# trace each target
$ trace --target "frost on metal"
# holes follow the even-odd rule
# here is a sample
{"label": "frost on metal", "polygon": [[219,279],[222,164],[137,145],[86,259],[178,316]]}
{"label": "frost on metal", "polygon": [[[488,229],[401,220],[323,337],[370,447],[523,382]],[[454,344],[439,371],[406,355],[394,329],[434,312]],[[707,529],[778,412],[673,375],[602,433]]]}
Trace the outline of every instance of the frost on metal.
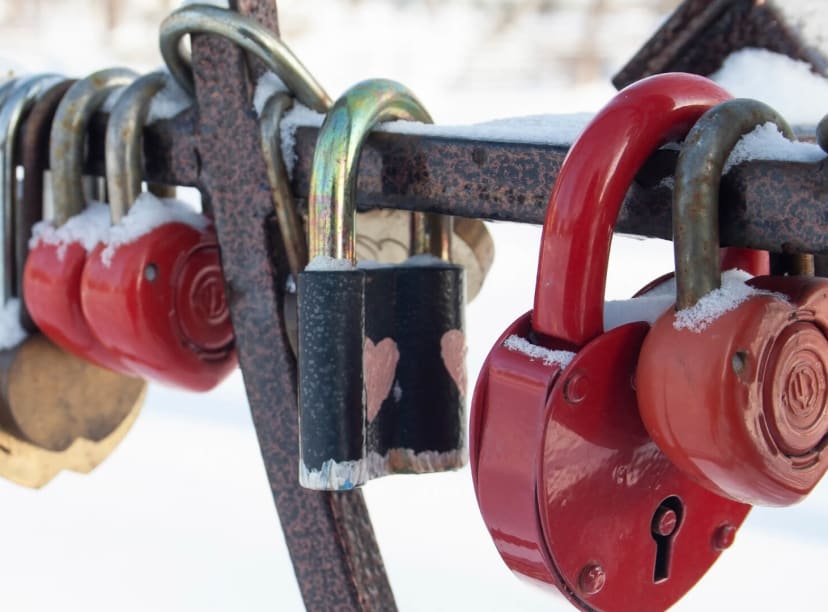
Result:
{"label": "frost on metal", "polygon": [[164,69],[167,76],[164,87],[154,95],[150,103],[146,122],[148,125],[160,120],[171,119],[185,110],[190,107],[193,101],[189,95],[168,72]]}
{"label": "frost on metal", "polygon": [[118,224],[110,228],[107,222],[108,231],[101,240],[106,246],[101,253],[101,259],[105,266],[109,267],[113,257],[120,246],[134,242],[151,231],[163,225],[173,223],[181,223],[189,226],[199,231],[203,231],[209,226],[210,222],[206,217],[196,211],[187,203],[174,199],[161,199],[148,192],[143,192]]}
{"label": "frost on metal", "polygon": [[753,160],[766,160],[816,163],[826,158],[826,154],[817,144],[797,141],[791,141],[785,138],[773,122],[768,122],[757,127],[752,131],[741,138],[734,148],[727,160],[723,169],[724,175],[733,167],[743,162]]}
{"label": "frost on metal", "polygon": [[12,298],[7,301],[0,312],[0,350],[10,349],[21,343],[27,336],[26,332],[20,324],[20,300],[16,298]]}
{"label": "frost on metal", "polygon": [[467,449],[442,452],[430,451],[416,452],[410,449],[398,448],[389,450],[384,456],[372,451],[364,459],[353,461],[345,461],[337,462],[331,459],[323,463],[321,469],[310,469],[300,459],[299,472],[299,482],[303,487],[316,490],[349,490],[366,483],[372,479],[393,474],[416,474],[455,470],[463,467],[468,461]]}
{"label": "frost on metal", "polygon": [[326,271],[330,272],[335,271],[347,271],[354,270],[355,266],[347,259],[339,259],[323,255],[318,255],[311,260],[307,265],[305,269],[307,271]]}
{"label": "frost on metal", "polygon": [[55,228],[51,221],[45,220],[39,222],[32,228],[32,235],[29,241],[29,248],[34,250],[39,244],[54,245],[58,246],[57,255],[60,261],[65,257],[66,249],[70,243],[80,243],[88,253],[100,242],[105,238],[110,226],[110,215],[108,206],[98,202],[92,202],[85,208],[83,212],[71,218],[59,228]]}
{"label": "frost on metal", "polygon": [[253,99],[253,106],[258,116],[260,117],[268,100],[276,93],[287,91],[287,88],[279,77],[271,71],[267,71],[258,78]]}
{"label": "frost on metal", "polygon": [[511,335],[503,342],[503,346],[509,350],[521,353],[526,355],[533,359],[542,359],[544,364],[549,366],[554,365],[558,365],[563,368],[567,366],[575,356],[575,352],[548,349],[544,347],[533,344],[526,339],[515,335]]}
{"label": "frost on metal", "polygon": [[741,304],[750,298],[758,295],[772,296],[784,301],[788,301],[786,297],[778,293],[757,289],[745,283],[753,276],[743,271],[738,269],[728,271],[722,274],[721,287],[709,293],[700,299],[694,306],[677,312],[673,325],[675,329],[680,330],[684,329],[699,334],[721,316],[735,309]]}

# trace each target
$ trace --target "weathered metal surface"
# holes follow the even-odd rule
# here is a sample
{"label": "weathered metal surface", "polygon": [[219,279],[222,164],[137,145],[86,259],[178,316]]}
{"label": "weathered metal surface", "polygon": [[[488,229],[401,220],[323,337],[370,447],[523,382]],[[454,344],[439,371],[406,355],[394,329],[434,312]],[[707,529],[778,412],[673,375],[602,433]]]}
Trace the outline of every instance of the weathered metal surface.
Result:
{"label": "weathered metal surface", "polygon": [[662,26],[641,49],[613,78],[613,84],[619,89],[639,79],[661,72],[680,71],[708,75],[720,68],[724,60],[730,53],[746,47],[762,48],[808,62],[817,73],[826,74],[826,58],[815,48],[803,41],[772,2],[752,0],[687,0],[666,20]]}
{"label": "weathered metal surface", "polygon": [[[210,36],[198,36],[193,42],[193,65],[199,106],[195,143],[200,164],[199,187],[212,202],[222,253],[224,273],[246,389],[275,501],[305,605],[310,610],[394,610],[395,606],[361,493],[326,493],[300,489],[297,479],[298,440],[296,394],[296,365],[288,343],[280,308],[287,266],[274,223],[274,212],[264,163],[261,155],[260,132],[251,106],[252,90],[242,52],[227,42]],[[275,5],[271,2],[240,2],[241,12],[251,14],[273,30],[277,27]]]}

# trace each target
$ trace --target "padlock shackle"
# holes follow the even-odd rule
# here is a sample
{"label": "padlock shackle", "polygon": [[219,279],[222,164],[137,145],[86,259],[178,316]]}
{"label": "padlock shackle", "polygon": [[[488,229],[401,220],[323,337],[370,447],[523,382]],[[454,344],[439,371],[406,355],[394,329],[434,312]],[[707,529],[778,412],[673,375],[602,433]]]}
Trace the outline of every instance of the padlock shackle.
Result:
{"label": "padlock shackle", "polygon": [[343,94],[329,111],[319,132],[313,159],[308,200],[309,228],[308,254],[310,259],[323,256],[355,263],[355,232],[357,170],[362,147],[371,129],[378,123],[391,120],[408,120],[431,123],[432,119],[418,99],[404,86],[394,81],[383,79],[374,79],[358,83]]}
{"label": "padlock shackle", "polygon": [[107,191],[111,217],[113,224],[118,223],[141,193],[141,186],[143,175],[143,130],[146,123],[153,97],[166,85],[170,77],[165,72],[157,71],[138,78],[121,93],[111,111],[107,125],[105,141],[105,158]]}
{"label": "padlock shackle", "polygon": [[86,130],[91,117],[99,110],[109,96],[117,90],[130,84],[137,76],[134,71],[122,68],[112,68],[98,71],[75,83],[67,92],[61,101],[52,124],[50,136],[50,164],[54,205],[54,226],[59,227],[71,217],[80,213],[85,208],[85,200],[82,182],[85,147]]}
{"label": "padlock shackle", "polygon": [[2,106],[0,110],[0,171],[2,175],[0,182],[0,238],[2,244],[1,255],[4,263],[0,268],[0,305],[7,303],[17,292],[16,244],[18,240],[28,241],[28,236],[15,236],[15,202],[17,198],[17,182],[16,169],[18,164],[15,156],[22,120],[42,93],[57,82],[61,77],[55,74],[41,74],[27,77],[5,84],[2,93]]}
{"label": "padlock shackle", "polygon": [[652,152],[666,142],[682,138],[701,115],[711,107],[732,97],[723,88],[701,76],[679,73],[667,73],[646,78],[625,88],[593,119],[573,145],[563,162],[550,198],[542,234],[532,325],[534,332],[578,348],[603,332],[603,305],[609,252],[614,226],[624,198],[637,173]]}
{"label": "padlock shackle", "polygon": [[332,103],[330,97],[307,69],[277,35],[253,19],[231,10],[209,5],[189,5],[172,12],[162,23],[160,29],[160,50],[163,58],[175,80],[191,95],[195,95],[195,85],[191,66],[181,53],[179,44],[184,35],[200,33],[220,36],[232,42],[256,57],[277,75],[302,104],[318,112],[325,113]]}
{"label": "padlock shackle", "polygon": [[784,118],[766,104],[752,99],[732,99],[718,105],[706,112],[696,123],[686,137],[677,161],[673,197],[673,231],[677,293],[676,310],[692,307],[701,297],[721,286],[719,248],[719,193],[722,171],[731,152],[741,138],[759,126],[769,122],[773,122],[787,139],[795,139],[793,131]]}
{"label": "padlock shackle", "polygon": [[272,199],[280,233],[288,262],[288,267],[294,280],[308,262],[307,239],[299,212],[295,204],[281,150],[280,125],[282,117],[293,105],[294,101],[288,92],[277,92],[268,99],[260,114],[261,145],[270,187]]}

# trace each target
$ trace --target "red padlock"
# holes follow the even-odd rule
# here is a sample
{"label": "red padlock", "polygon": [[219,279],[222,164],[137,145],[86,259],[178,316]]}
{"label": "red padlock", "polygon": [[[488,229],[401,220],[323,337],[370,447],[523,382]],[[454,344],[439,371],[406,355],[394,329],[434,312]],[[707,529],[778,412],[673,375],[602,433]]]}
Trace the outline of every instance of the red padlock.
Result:
{"label": "red padlock", "polygon": [[[151,98],[163,83],[164,75],[152,74],[139,79],[122,94],[112,111],[107,129],[107,173],[111,204],[117,215],[120,203],[136,202],[119,224],[111,228],[105,240],[90,253],[81,278],[81,299],[84,313],[96,338],[135,371],[153,380],[194,391],[207,391],[223,380],[237,365],[233,331],[226,300],[217,239],[211,221],[179,202],[159,199],[148,192],[139,196],[141,137]],[[126,176],[136,177],[132,184],[124,185],[120,178]],[[131,157],[118,152],[134,152]]]}
{"label": "red padlock", "polygon": [[126,69],[111,69],[98,72],[74,84],[61,101],[52,127],[50,150],[55,217],[52,222],[41,222],[35,228],[24,270],[23,291],[29,313],[41,331],[61,347],[100,366],[134,377],[134,372],[119,358],[106,349],[90,331],[81,307],[80,290],[81,275],[88,251],[94,247],[108,226],[108,212],[103,204],[94,204],[84,210],[84,196],[82,184],[82,170],[86,127],[93,114],[114,91],[127,85],[136,74]]}
{"label": "red padlock", "polygon": [[736,279],[719,289],[719,275],[707,256],[718,244],[718,199],[720,174],[728,154],[741,136],[764,122],[773,121],[791,138],[791,128],[771,109],[756,101],[734,100],[709,111],[693,128],[678,159],[674,197],[674,226],[677,273],[676,309],[670,308],[655,323],[642,348],[637,374],[640,412],[648,431],[666,455],[692,478],[718,495],[753,504],[788,505],[799,501],[810,492],[828,468],[828,462],[822,452],[828,441],[828,280],[791,276],[763,276],[744,282]]}
{"label": "red padlock", "polygon": [[729,97],[725,91],[703,77],[669,73],[645,79],[623,90],[596,116],[571,149],[556,180],[544,224],[534,309],[508,327],[488,356],[474,392],[470,435],[472,472],[481,513],[501,555],[511,569],[560,589],[578,608],[594,610],[664,610],[680,598],[703,575],[728,544],[750,507],[719,497],[691,481],[663,455],[647,433],[638,415],[633,376],[640,346],[650,326],[633,322],[603,333],[603,296],[611,235],[624,195],[644,161],[661,143],[682,137],[704,111]]}

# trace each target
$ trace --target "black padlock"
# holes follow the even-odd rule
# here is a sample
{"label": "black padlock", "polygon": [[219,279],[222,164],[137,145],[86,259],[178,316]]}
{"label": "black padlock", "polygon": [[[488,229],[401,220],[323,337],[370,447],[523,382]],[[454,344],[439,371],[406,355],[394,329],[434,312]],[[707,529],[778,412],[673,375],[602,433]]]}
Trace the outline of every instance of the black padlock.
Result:
{"label": "black padlock", "polygon": [[[430,255],[419,255],[397,266],[355,265],[354,231],[356,167],[363,142],[372,126],[385,119],[431,120],[415,97],[398,83],[376,79],[354,86],[333,106],[320,132],[314,159],[309,200],[309,247],[311,262],[298,278],[299,346],[300,483],[314,489],[342,490],[363,484],[372,478],[394,473],[428,472],[461,467],[465,461],[464,408],[465,381],[463,321],[464,289],[462,268]],[[447,246],[451,228],[446,224],[441,232],[432,231],[433,241]]]}

